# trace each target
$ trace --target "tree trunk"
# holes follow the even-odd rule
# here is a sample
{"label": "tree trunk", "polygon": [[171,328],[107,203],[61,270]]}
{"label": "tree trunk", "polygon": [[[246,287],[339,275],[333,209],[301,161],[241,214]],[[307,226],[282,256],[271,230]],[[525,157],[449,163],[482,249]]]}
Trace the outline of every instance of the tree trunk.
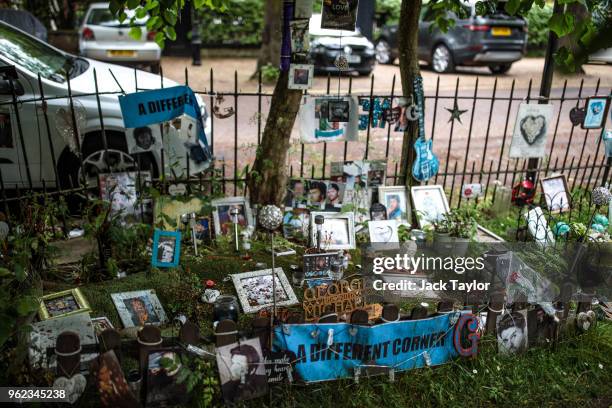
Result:
{"label": "tree trunk", "polygon": [[287,168],[286,164],[291,134],[300,105],[302,94],[301,90],[288,90],[288,72],[281,72],[275,87],[268,116],[262,138],[261,144],[258,149],[254,165],[249,175],[248,182],[251,203],[263,205],[270,204],[280,205],[286,190],[287,174]]}
{"label": "tree trunk", "polygon": [[264,23],[264,28],[262,34],[262,39],[260,51],[258,59],[256,72],[258,72],[261,68],[267,64],[271,64],[274,66],[278,66],[280,62],[281,46],[283,19],[283,1],[275,0],[266,0],[265,6]]}
{"label": "tree trunk", "polygon": [[[418,34],[419,16],[421,8],[421,0],[402,0],[398,32],[399,61],[403,97],[409,102],[413,94],[413,81],[416,76],[420,74],[417,51],[418,43]],[[411,176],[411,171],[415,157],[414,144],[418,135],[418,121],[410,121],[404,135],[402,147],[401,164],[401,171],[404,172],[404,181],[407,186],[413,186],[414,180]]]}

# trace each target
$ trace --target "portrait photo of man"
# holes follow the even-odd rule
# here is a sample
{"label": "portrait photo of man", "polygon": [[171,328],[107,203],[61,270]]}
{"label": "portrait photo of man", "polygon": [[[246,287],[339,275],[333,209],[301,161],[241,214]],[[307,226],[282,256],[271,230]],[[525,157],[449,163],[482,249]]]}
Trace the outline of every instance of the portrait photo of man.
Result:
{"label": "portrait photo of man", "polygon": [[265,394],[268,387],[264,361],[259,340],[257,338],[217,348],[217,360],[220,376],[222,393],[224,398],[227,403],[232,403],[252,399]]}

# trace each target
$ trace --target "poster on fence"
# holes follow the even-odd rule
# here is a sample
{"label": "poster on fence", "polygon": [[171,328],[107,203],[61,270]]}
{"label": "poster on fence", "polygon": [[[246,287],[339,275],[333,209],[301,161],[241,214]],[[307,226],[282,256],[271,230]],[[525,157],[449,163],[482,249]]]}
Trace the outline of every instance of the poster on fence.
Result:
{"label": "poster on fence", "polygon": [[358,134],[358,118],[356,97],[320,97],[307,95],[303,97],[302,104],[299,111],[299,123],[300,135],[302,143],[312,143],[338,141],[342,141],[346,140],[351,141],[357,140]]}
{"label": "poster on fence", "polygon": [[356,22],[358,4],[358,0],[323,0],[322,8],[321,27],[323,29],[345,30],[354,31]]}
{"label": "poster on fence", "polygon": [[298,324],[282,325],[275,328],[274,339],[274,350],[295,353],[294,370],[305,382],[325,381],[353,377],[356,370],[365,365],[374,365],[392,368],[396,371],[402,371],[429,366],[441,365],[460,355],[475,355],[479,336],[476,332],[478,322],[475,316],[465,311],[436,316],[425,319],[393,322],[370,326],[358,326],[347,323],[317,324]]}
{"label": "poster on fence", "polygon": [[531,158],[544,157],[547,134],[549,125],[553,112],[553,104],[520,103],[515,123],[509,155],[510,158]]}

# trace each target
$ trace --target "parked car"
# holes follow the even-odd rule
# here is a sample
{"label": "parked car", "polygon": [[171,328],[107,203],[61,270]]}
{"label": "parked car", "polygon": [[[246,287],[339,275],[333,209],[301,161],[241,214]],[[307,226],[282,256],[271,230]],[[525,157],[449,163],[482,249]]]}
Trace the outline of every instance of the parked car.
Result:
{"label": "parked car", "polygon": [[[94,187],[97,183],[97,173],[135,169],[151,170],[155,178],[162,173],[160,148],[149,149],[151,145],[161,146],[160,126],[154,125],[133,129],[125,129],[118,99],[119,94],[135,92],[137,84],[139,90],[159,88],[162,78],[152,73],[75,56],[64,52],[6,23],[0,22],[0,77],[4,70],[15,68],[17,78],[11,82],[19,100],[16,112],[12,103],[11,85],[8,78],[0,79],[0,168],[5,188],[29,187],[27,176],[28,167],[34,188],[58,186],[65,188],[77,186],[82,175]],[[187,166],[187,152],[196,137],[187,132],[187,125],[184,132],[170,126],[163,139],[166,174],[181,174]],[[80,153],[76,148],[76,142],[71,133],[72,123],[66,76],[69,76],[78,126]],[[207,137],[210,137],[210,120],[204,104],[198,95],[197,100],[201,108]],[[194,161],[190,155],[189,163],[191,175],[203,170],[206,163]],[[46,101],[42,104],[38,76],[39,74]],[[164,78],[163,83],[165,87],[178,85],[174,81]],[[101,129],[103,119],[107,144],[105,148]],[[57,164],[58,180],[55,176],[53,158]],[[47,113],[48,125],[43,114],[43,110]],[[96,78],[99,93],[96,97]],[[101,112],[100,116],[98,109],[98,96]],[[83,167],[78,156],[82,157]]]}
{"label": "parked car", "polygon": [[594,53],[589,56],[589,62],[594,63],[599,63],[612,64],[612,48],[605,48],[607,49],[602,49]]}
{"label": "parked car", "polygon": [[[471,0],[465,3],[465,7],[468,17],[460,20],[455,14],[449,12],[448,17],[455,20],[455,25],[445,33],[436,28],[432,32],[430,28],[432,23],[424,20],[431,11],[429,6],[424,4],[420,17],[418,36],[418,55],[419,59],[428,63],[436,73],[444,73],[453,72],[456,66],[487,66],[493,74],[505,74],[511,67],[513,63],[521,59],[525,53],[527,41],[527,25],[523,18],[508,15],[502,8],[494,13],[483,16],[477,16],[475,12],[475,1]],[[397,25],[383,26],[376,45],[377,62],[384,64],[392,64],[398,56]]]}
{"label": "parked car", "polygon": [[0,9],[0,20],[12,25],[17,28],[22,30],[44,41],[47,41],[47,29],[37,18],[28,11],[11,9],[3,8],[5,9]]}
{"label": "parked car", "polygon": [[109,3],[93,3],[89,7],[84,17],[83,22],[79,30],[79,51],[82,56],[102,61],[125,64],[150,66],[152,72],[159,73],[161,50],[154,40],[156,32],[148,31],[146,27],[148,16],[134,21],[141,29],[141,37],[137,40],[129,35],[130,27],[130,20],[135,12],[131,10],[125,10],[128,18],[121,23],[109,12]]}
{"label": "parked car", "polygon": [[342,54],[346,55],[349,66],[349,72],[355,72],[361,75],[369,75],[372,71],[376,63],[376,56],[373,44],[365,37],[357,31],[345,31],[325,29],[321,28],[321,14],[315,14],[310,18],[309,31],[311,37],[310,44],[310,60],[314,65],[315,73],[339,72],[335,64],[336,58]]}

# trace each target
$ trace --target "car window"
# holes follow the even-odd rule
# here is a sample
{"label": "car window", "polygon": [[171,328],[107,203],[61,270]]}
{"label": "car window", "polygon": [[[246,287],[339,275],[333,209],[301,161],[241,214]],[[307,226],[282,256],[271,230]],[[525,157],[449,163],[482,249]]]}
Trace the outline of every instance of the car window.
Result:
{"label": "car window", "polygon": [[86,60],[74,57],[70,55],[54,49],[44,43],[17,30],[6,24],[0,24],[0,55],[3,57],[11,64],[22,67],[36,74],[40,73],[41,77],[56,82],[61,83],[65,82],[66,73],[69,73],[72,78],[85,71],[89,65]]}
{"label": "car window", "polygon": [[[130,20],[133,16],[134,12],[130,10],[126,10],[127,19],[122,22],[116,19],[108,9],[104,8],[95,8],[90,11],[87,20],[87,25],[93,25],[111,27],[125,27],[130,25]],[[144,26],[149,18],[147,17],[140,19],[136,19],[134,23],[138,26]]]}

